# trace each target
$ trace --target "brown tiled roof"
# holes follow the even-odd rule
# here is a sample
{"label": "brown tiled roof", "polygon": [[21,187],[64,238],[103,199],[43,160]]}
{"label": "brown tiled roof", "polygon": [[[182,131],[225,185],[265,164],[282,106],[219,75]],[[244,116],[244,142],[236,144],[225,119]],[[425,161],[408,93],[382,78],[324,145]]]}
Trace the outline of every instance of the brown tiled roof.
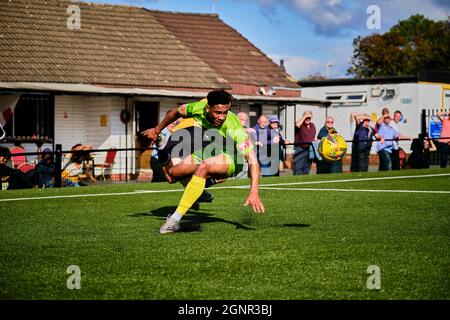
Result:
{"label": "brown tiled roof", "polygon": [[[143,8],[89,3],[78,3],[56,0],[0,0],[0,81],[61,82],[161,87],[204,88],[216,88],[224,85],[221,77],[156,20],[151,13]],[[79,5],[81,13],[81,30],[68,30],[67,20],[70,16],[66,9],[73,4]]]}
{"label": "brown tiled roof", "polygon": [[[222,87],[231,88],[236,84],[298,87],[296,83],[273,62],[236,31],[221,21],[217,15],[170,13],[120,5],[110,5],[59,0],[0,0],[0,82],[42,82],[83,83],[122,86],[165,88],[209,89]],[[75,4],[81,9],[81,30],[71,30],[67,27],[68,7]]]}
{"label": "brown tiled roof", "polygon": [[197,55],[218,73],[231,83],[239,84],[284,86],[297,88],[298,86],[294,80],[269,58],[238,32],[226,24],[216,14],[204,15],[155,11],[151,11],[158,20],[179,39]]}

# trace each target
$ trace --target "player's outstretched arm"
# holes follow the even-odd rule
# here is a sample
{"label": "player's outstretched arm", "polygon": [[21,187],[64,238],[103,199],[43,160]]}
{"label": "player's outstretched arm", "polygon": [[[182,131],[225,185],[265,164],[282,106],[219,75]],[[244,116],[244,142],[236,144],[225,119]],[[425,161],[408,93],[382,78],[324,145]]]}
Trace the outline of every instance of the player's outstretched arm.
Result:
{"label": "player's outstretched arm", "polygon": [[249,194],[245,202],[244,206],[251,205],[254,212],[261,213],[266,211],[259,197],[258,187],[259,185],[259,178],[260,170],[258,161],[255,153],[252,149],[246,156],[246,160],[248,161],[249,165],[249,170],[251,181],[251,186]]}
{"label": "player's outstretched arm", "polygon": [[165,117],[155,128],[151,128],[146,130],[141,133],[152,141],[150,142],[156,142],[157,139],[160,132],[170,124],[182,116],[178,111],[178,108],[173,108]]}

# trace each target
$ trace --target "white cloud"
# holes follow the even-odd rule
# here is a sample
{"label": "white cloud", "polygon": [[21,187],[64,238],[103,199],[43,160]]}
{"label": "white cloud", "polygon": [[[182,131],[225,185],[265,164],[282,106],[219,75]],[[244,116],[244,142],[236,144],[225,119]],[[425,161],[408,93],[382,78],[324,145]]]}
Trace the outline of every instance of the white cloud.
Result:
{"label": "white cloud", "polygon": [[368,31],[366,28],[366,21],[368,16],[366,11],[367,7],[374,4],[380,6],[381,12],[382,32],[386,31],[400,20],[403,20],[414,14],[422,14],[431,19],[436,20],[445,20],[450,12],[450,2],[443,0],[361,0],[357,2],[353,2],[348,0],[252,0],[257,2],[262,6],[266,8],[271,8],[276,16],[276,7],[283,6],[292,10],[309,21],[314,27],[315,33],[332,36],[346,36],[350,32],[363,32]]}
{"label": "white cloud", "polygon": [[284,64],[287,73],[291,75],[295,80],[305,78],[312,74],[320,73],[325,67],[326,63],[325,64],[320,60],[308,58],[300,56],[283,56],[274,54],[269,56],[275,63],[279,64],[281,58],[284,60]]}
{"label": "white cloud", "polygon": [[[352,47],[343,43],[342,46],[325,47],[319,46],[315,47],[314,50],[320,52],[326,51],[328,52],[327,56],[316,58],[302,56],[298,56],[277,54],[269,54],[268,56],[277,64],[283,59],[287,74],[289,74],[295,79],[302,79],[306,78],[310,75],[319,74],[326,77],[328,70],[330,78],[339,78],[348,77],[346,73],[349,66],[349,61],[353,51]],[[327,70],[327,64],[331,63],[332,67]]]}

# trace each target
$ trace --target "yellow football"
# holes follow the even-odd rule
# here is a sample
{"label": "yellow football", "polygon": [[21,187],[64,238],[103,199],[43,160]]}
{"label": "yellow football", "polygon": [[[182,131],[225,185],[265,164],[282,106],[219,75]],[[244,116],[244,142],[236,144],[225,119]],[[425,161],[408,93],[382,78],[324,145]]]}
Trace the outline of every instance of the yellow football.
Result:
{"label": "yellow football", "polygon": [[341,135],[337,134],[328,134],[326,137],[322,138],[320,142],[318,147],[318,151],[325,161],[334,162],[341,160],[345,155],[347,151],[347,147],[346,143],[344,139]]}

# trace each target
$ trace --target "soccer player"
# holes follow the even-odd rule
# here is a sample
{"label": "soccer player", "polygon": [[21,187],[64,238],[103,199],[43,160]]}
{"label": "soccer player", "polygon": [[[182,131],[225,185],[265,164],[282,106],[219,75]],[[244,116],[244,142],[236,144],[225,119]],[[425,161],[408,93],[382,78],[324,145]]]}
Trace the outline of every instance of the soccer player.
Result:
{"label": "soccer player", "polygon": [[[244,157],[248,161],[251,180],[250,192],[246,199],[244,206],[250,205],[255,213],[264,212],[265,209],[259,197],[258,184],[260,169],[253,147],[237,116],[229,110],[231,106],[232,96],[223,89],[209,92],[206,99],[196,102],[183,105],[170,111],[157,127],[148,129],[142,133],[152,141],[156,141],[161,131],[179,117],[195,119],[195,127],[200,127],[206,131],[206,136],[203,131],[201,139],[208,139],[207,135],[216,132],[225,140],[225,144],[216,143],[218,139],[211,139],[210,144],[205,147],[203,142],[201,150],[195,150],[190,154],[184,157],[179,163],[166,167],[167,176],[173,180],[191,177],[175,212],[167,218],[166,222],[160,229],[161,234],[177,232],[179,228],[179,222],[204,191],[207,178],[220,179],[227,178],[241,171],[244,163]],[[228,145],[230,139],[233,143],[234,148],[230,151]]]}

